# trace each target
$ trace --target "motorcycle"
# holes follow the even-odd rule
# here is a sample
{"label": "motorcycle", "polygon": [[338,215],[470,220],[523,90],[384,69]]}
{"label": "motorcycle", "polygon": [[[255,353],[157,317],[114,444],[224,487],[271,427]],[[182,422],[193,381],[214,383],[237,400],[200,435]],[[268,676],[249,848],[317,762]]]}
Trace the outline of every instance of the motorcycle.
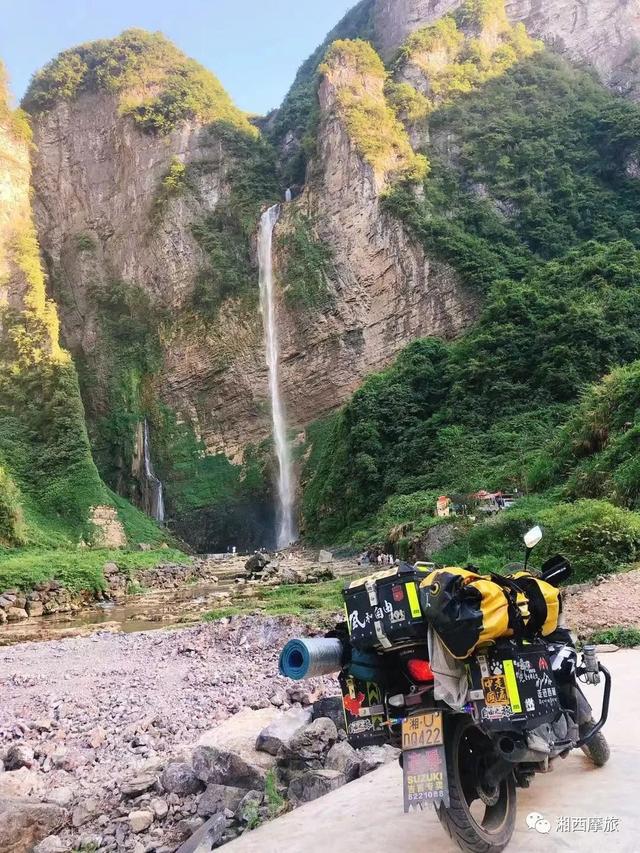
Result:
{"label": "motorcycle", "polygon": [[[516,824],[516,788],[528,788],[535,774],[548,772],[557,758],[565,758],[573,749],[582,749],[596,767],[606,764],[610,751],[602,731],[608,715],[611,687],[611,674],[597,659],[595,647],[585,646],[580,653],[560,618],[557,629],[547,637],[503,638],[480,645],[464,662],[443,660],[428,623],[428,596],[418,603],[409,583],[402,591],[399,584],[393,587],[394,601],[403,602],[406,589],[413,618],[428,629],[414,632],[414,640],[389,641],[373,653],[352,646],[350,626],[343,622],[323,640],[295,640],[286,646],[281,656],[281,672],[297,679],[339,671],[348,740],[355,747],[386,742],[401,749],[405,811],[432,804],[444,829],[462,850],[472,853],[498,853],[509,844]],[[557,556],[544,563],[538,577],[556,588],[573,573],[568,560]],[[602,709],[597,722],[580,685],[596,685],[604,678]],[[524,569],[543,534],[538,526],[525,535],[526,552]],[[366,581],[372,604],[377,603],[373,582]],[[426,571],[435,567],[418,563],[411,571]],[[404,619],[410,615],[397,612],[390,618]]]}

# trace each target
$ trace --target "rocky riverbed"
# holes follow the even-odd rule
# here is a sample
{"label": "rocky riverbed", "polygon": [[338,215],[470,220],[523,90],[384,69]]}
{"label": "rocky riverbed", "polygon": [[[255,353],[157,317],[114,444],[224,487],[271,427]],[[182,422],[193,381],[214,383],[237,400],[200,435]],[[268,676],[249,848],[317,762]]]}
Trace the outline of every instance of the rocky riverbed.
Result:
{"label": "rocky riverbed", "polygon": [[190,761],[194,745],[225,719],[247,709],[284,710],[339,692],[332,677],[311,681],[300,690],[277,674],[278,652],[288,638],[309,630],[293,618],[239,617],[193,628],[133,634],[97,633],[90,637],[20,645],[0,650],[0,750],[7,768],[0,775],[0,797],[26,797],[68,809],[71,825],[58,831],[54,819],[51,828],[63,851],[91,845],[114,851],[172,850],[203,821],[197,812],[204,785],[156,782],[168,763]]}

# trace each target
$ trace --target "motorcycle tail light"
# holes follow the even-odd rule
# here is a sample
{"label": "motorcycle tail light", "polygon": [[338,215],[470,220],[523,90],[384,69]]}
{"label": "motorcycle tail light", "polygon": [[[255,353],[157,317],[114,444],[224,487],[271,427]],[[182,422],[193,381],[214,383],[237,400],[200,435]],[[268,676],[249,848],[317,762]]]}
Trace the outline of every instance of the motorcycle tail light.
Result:
{"label": "motorcycle tail light", "polygon": [[407,663],[407,669],[411,678],[418,682],[427,682],[434,681],[434,675],[429,662],[421,659],[410,659]]}

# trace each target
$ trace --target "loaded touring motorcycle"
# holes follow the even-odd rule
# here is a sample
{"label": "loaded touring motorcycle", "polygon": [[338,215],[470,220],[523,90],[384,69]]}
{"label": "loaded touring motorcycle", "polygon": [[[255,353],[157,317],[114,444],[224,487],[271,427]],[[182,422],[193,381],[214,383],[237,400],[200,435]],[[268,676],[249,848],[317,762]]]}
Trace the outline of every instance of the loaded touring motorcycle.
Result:
{"label": "loaded touring motorcycle", "polygon": [[[610,752],[601,730],[608,716],[611,676],[588,645],[580,654],[562,623],[559,584],[571,575],[571,565],[561,556],[546,561],[538,575],[527,570],[530,553],[543,535],[539,527],[525,535],[526,560],[503,575],[480,575],[471,569],[437,568],[432,564],[399,565],[348,585],[344,592],[347,619],[324,639],[292,640],[281,653],[281,672],[296,679],[339,671],[348,740],[354,747],[387,743],[400,747],[404,779],[404,808],[433,804],[442,825],[461,849],[475,853],[496,853],[507,847],[516,826],[516,787],[528,787],[535,773],[549,772],[553,761],[580,747],[598,767],[607,762]],[[597,723],[580,685],[599,683],[604,678],[603,706]]]}

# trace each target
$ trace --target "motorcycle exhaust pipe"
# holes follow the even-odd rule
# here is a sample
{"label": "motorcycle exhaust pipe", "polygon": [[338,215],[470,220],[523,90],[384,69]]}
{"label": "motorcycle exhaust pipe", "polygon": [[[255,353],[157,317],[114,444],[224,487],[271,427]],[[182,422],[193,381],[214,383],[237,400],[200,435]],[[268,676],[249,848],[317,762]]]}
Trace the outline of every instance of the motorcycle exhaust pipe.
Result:
{"label": "motorcycle exhaust pipe", "polygon": [[500,756],[506,761],[512,764],[527,763],[538,763],[545,760],[547,754],[529,749],[525,741],[507,736],[502,736],[497,743],[497,748]]}
{"label": "motorcycle exhaust pipe", "polygon": [[334,638],[307,638],[303,639],[293,639],[287,643],[280,654],[279,663],[279,671],[283,675],[294,680],[301,680],[318,676],[333,674],[340,671],[343,665],[344,649],[341,641]]}

